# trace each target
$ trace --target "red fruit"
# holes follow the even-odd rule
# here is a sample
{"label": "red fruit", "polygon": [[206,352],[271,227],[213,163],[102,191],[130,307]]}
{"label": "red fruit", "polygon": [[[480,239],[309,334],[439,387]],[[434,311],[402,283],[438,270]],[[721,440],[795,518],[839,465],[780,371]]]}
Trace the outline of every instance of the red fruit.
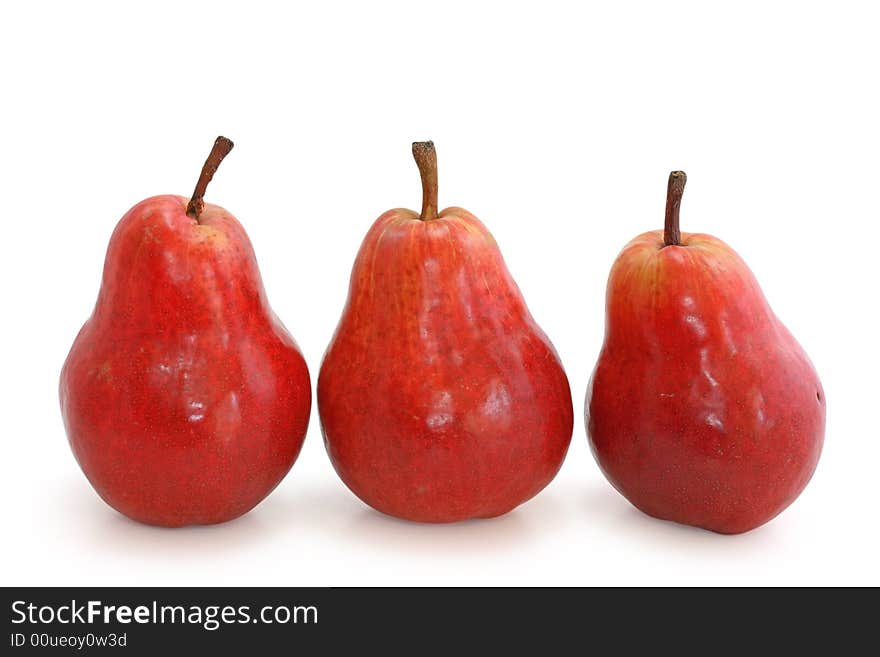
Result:
{"label": "red fruit", "polygon": [[474,216],[459,207],[437,212],[436,158],[431,142],[414,144],[413,151],[422,173],[424,192],[422,215],[400,208],[381,215],[365,238],[353,267],[348,302],[322,365],[318,385],[319,409],[328,453],[339,475],[358,497],[384,513],[415,521],[446,522],[504,514],[536,494],[553,479],[564,458],[572,435],[572,403],[567,379],[551,343],[531,317],[490,233]]}
{"label": "red fruit", "polygon": [[770,309],[751,271],[731,248],[711,235],[678,233],[678,209],[685,180],[683,172],[673,172],[670,178],[666,231],[647,232],[626,245],[612,267],[607,288],[606,339],[587,394],[587,427],[594,455],[609,481],[636,506],[649,515],[726,533],[742,533],[767,522],[793,502],[809,481],[815,469],[823,442],[825,422],[825,394],[808,356]]}
{"label": "red fruit", "polygon": [[73,453],[97,493],[111,506],[137,521],[166,526],[219,523],[239,516],[258,504],[281,480],[296,460],[306,432],[311,404],[309,373],[296,343],[269,307],[250,241],[237,220],[220,206],[202,204],[204,189],[232,142],[218,138],[189,206],[183,197],[166,195],[146,199],[129,210],[116,227],[108,247],[101,288],[94,312],[78,334],[61,373],[60,392],[62,413]]}

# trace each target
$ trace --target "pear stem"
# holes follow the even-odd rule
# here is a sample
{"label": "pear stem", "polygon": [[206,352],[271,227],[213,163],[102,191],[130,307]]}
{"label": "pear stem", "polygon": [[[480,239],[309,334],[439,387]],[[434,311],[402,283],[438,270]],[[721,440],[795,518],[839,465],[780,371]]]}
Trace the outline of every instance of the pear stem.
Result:
{"label": "pear stem", "polygon": [[414,142],[412,146],[412,152],[420,172],[423,191],[423,198],[420,219],[426,221],[436,219],[438,212],[438,181],[436,152],[432,141]]}
{"label": "pear stem", "polygon": [[207,188],[222,161],[234,146],[233,142],[226,137],[218,136],[209,155],[204,164],[192,196],[187,207],[186,214],[197,221],[204,207],[204,196]]}
{"label": "pear stem", "polygon": [[672,171],[669,176],[668,182],[666,208],[664,235],[664,246],[681,245],[681,235],[679,225],[680,204],[687,178],[685,172],[681,171]]}

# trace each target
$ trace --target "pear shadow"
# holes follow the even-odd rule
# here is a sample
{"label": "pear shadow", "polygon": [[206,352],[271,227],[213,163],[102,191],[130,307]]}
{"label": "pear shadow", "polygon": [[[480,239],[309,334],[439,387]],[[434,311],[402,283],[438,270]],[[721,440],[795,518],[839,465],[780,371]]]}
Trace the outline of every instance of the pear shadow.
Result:
{"label": "pear shadow", "polygon": [[455,557],[479,556],[501,553],[521,548],[546,535],[546,531],[551,531],[559,512],[559,506],[553,496],[545,493],[496,518],[464,520],[459,522],[438,524],[413,522],[386,515],[360,502],[359,511],[344,528],[346,539],[385,553],[411,556],[417,554],[430,558],[439,557],[447,558],[451,555]]}
{"label": "pear shadow", "polygon": [[[82,481],[62,483],[59,498],[64,500],[63,515],[77,521],[63,524],[62,533],[75,532],[77,548],[112,558],[161,564],[170,561],[200,564],[208,554],[213,561],[244,552],[256,552],[261,544],[288,540],[294,545],[308,537],[326,539],[375,552],[384,556],[417,555],[426,559],[484,556],[511,551],[545,537],[558,524],[561,501],[551,493],[545,492],[503,516],[445,524],[416,523],[387,516],[367,506],[340,483],[293,482],[278,489],[247,514],[223,524],[174,528],[157,527],[136,522],[115,511]],[[94,573],[83,572],[85,578]]]}
{"label": "pear shadow", "polygon": [[343,485],[319,484],[309,480],[286,480],[253,509],[241,516],[225,523],[169,528],[144,524],[128,518],[108,505],[84,482],[74,479],[58,483],[57,499],[64,500],[62,510],[63,516],[77,521],[61,524],[62,532],[74,531],[80,547],[99,553],[124,554],[133,559],[160,563],[167,559],[192,559],[209,552],[214,557],[239,553],[288,538],[294,543],[306,537],[323,535],[338,538],[346,533],[343,528],[362,513],[363,506]]}
{"label": "pear shadow", "polygon": [[139,523],[121,514],[108,505],[92,490],[80,483],[75,486],[71,482],[64,487],[65,515],[77,519],[76,528],[78,542],[86,549],[92,550],[97,554],[119,554],[131,559],[159,563],[171,559],[185,560],[196,559],[207,552],[215,557],[247,550],[286,531],[286,527],[277,521],[278,510],[270,503],[272,495],[249,512],[233,520],[221,524],[168,528]]}
{"label": "pear shadow", "polygon": [[695,552],[722,556],[734,554],[745,558],[751,552],[761,552],[769,545],[775,542],[773,537],[777,532],[772,521],[743,534],[722,534],[701,528],[652,517],[638,509],[608,484],[590,487],[583,497],[586,510],[608,533],[647,545],[651,545],[656,551]]}
{"label": "pear shadow", "polygon": [[285,527],[287,532],[310,535],[323,534],[330,537],[337,537],[344,526],[361,512],[361,504],[342,484],[326,483],[316,485],[310,481],[298,486],[287,487],[285,491],[276,491],[254,511],[262,509],[267,521]]}

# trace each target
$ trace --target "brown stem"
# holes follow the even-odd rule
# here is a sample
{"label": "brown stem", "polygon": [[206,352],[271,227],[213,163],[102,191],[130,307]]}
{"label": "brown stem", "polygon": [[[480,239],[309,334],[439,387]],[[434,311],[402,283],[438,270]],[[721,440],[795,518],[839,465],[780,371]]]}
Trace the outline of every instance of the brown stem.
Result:
{"label": "brown stem", "polygon": [[221,162],[232,149],[234,145],[232,141],[222,136],[218,136],[210,153],[203,166],[192,196],[187,207],[186,214],[197,221],[204,207],[204,195],[208,186]]}
{"label": "brown stem", "polygon": [[679,223],[680,204],[687,178],[685,172],[681,171],[672,171],[669,176],[668,183],[664,235],[664,246],[674,245],[681,246],[681,237]]}
{"label": "brown stem", "polygon": [[425,142],[413,142],[412,147],[412,152],[420,172],[423,191],[422,208],[420,218],[424,221],[436,219],[438,212],[438,181],[436,152],[432,141]]}

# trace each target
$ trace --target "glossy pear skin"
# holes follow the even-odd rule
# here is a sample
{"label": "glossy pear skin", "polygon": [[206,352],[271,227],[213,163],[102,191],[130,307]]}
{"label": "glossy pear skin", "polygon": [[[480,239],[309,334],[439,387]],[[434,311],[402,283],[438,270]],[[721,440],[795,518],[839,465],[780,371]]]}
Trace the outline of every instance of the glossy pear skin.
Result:
{"label": "glossy pear skin", "polygon": [[221,207],[206,204],[198,222],[186,215],[187,199],[171,195],[152,197],[134,206],[117,225],[109,244],[99,296],[92,316],[78,334],[61,374],[60,391],[62,413],[73,453],[97,493],[111,506],[137,521],[164,526],[219,523],[240,516],[256,505],[279,483],[297,458],[306,432],[311,402],[309,371],[295,342],[269,307],[250,242],[239,222]]}
{"label": "glossy pear skin", "polygon": [[587,395],[587,429],[594,454],[609,481],[638,508],[652,516],[730,534],[744,532],[766,523],[793,502],[809,481],[817,465],[824,438],[826,396],[808,356],[770,309],[752,273],[738,255],[722,241],[708,235],[683,233],[682,246],[663,246],[663,232],[642,234],[627,245],[614,263],[607,286],[606,338]]}
{"label": "glossy pear skin", "polygon": [[352,491],[366,503],[387,514],[414,521],[445,522],[502,515],[535,495],[551,481],[564,459],[572,433],[573,415],[569,383],[551,343],[533,320],[491,234],[473,215],[459,208],[447,208],[435,219],[421,221],[417,213],[400,209],[387,212],[376,221],[363,242],[352,271],[348,302],[320,370],[318,400],[326,447],[336,471]]}

